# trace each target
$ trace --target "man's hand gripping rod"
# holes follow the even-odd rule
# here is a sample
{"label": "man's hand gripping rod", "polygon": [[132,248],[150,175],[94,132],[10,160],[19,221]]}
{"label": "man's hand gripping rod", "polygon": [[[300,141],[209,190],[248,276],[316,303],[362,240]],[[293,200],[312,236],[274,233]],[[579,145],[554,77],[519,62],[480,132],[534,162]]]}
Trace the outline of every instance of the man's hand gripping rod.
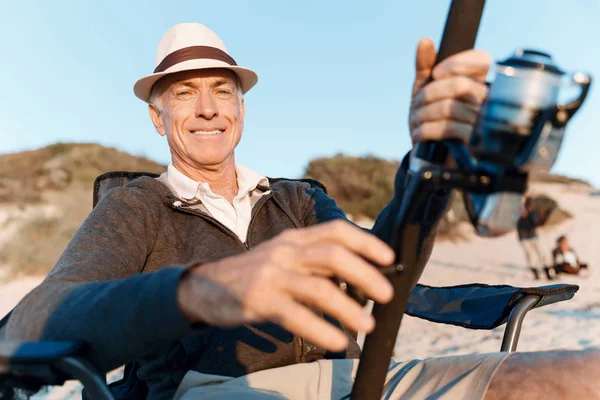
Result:
{"label": "man's hand gripping rod", "polygon": [[[428,227],[423,227],[418,217],[422,215],[428,199],[442,187],[454,188],[463,187],[462,183],[475,189],[470,175],[446,171],[445,175],[441,167],[445,164],[448,154],[448,147],[440,143],[419,143],[414,150],[413,156],[421,160],[424,166],[438,166],[431,169],[426,168],[419,171],[410,171],[402,207],[397,217],[394,237],[391,244],[396,252],[396,263],[385,271],[395,290],[394,298],[388,304],[375,304],[373,311],[377,326],[366,338],[351,396],[351,400],[373,400],[381,398],[386,375],[389,367],[401,322],[410,292],[421,272],[417,267],[418,256]],[[452,0],[436,61],[436,65],[448,57],[459,52],[473,48],[481,18],[485,0]]]}

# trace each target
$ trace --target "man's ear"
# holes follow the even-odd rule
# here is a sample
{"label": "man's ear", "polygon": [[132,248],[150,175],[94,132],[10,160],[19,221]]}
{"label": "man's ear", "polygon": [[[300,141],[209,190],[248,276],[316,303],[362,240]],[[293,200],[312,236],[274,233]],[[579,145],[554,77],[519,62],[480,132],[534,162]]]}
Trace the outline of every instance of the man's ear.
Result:
{"label": "man's ear", "polygon": [[154,105],[153,104],[149,104],[148,108],[151,120],[154,125],[156,130],[161,136],[165,136],[166,132],[160,110]]}

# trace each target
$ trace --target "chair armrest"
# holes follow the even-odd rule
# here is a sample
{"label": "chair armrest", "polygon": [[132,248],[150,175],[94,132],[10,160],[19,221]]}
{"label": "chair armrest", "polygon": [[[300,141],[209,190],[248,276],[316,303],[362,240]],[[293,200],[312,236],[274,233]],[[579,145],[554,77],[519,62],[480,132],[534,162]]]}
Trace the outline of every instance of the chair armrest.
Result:
{"label": "chair armrest", "polygon": [[0,341],[0,372],[2,372],[4,367],[10,367],[11,364],[26,364],[49,363],[60,358],[77,355],[83,348],[83,343],[72,341],[52,341],[30,342],[4,341]]}
{"label": "chair armrest", "polygon": [[526,288],[514,287],[506,285],[469,284],[465,285],[442,287],[433,287],[425,285],[418,285],[411,291],[406,310],[406,314],[434,322],[460,326],[470,329],[481,329],[490,330],[506,323],[513,307],[524,296],[532,295],[539,296],[539,301],[530,308],[536,308],[571,299],[579,289],[577,285],[557,284],[539,287]]}
{"label": "chair armrest", "polygon": [[37,392],[44,385],[62,385],[67,379],[76,379],[82,382],[89,393],[91,399],[100,399],[113,400],[112,395],[106,384],[105,376],[84,358],[85,345],[81,342],[66,341],[19,342],[13,341],[0,341],[0,394],[5,388],[23,390],[30,394]]}
{"label": "chair armrest", "polygon": [[2,386],[9,385],[34,393],[45,385],[60,385],[71,376],[52,366],[53,363],[66,357],[75,356],[83,347],[83,343],[73,342],[34,342],[0,341],[0,377],[2,377]]}

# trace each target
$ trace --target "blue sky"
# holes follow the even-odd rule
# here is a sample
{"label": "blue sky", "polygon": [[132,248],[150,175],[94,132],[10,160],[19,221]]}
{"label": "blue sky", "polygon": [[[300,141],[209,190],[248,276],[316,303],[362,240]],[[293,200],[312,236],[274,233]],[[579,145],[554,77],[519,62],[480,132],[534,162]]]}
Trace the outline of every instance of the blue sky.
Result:
{"label": "blue sky", "polygon": [[[353,155],[371,154],[397,160],[410,148],[406,120],[414,71],[414,49],[419,37],[429,36],[438,44],[450,2],[446,0],[296,1],[277,0],[201,1],[48,1],[0,1],[1,94],[0,99],[0,153],[31,149],[59,141],[97,142],[165,163],[170,159],[166,143],[153,129],[144,103],[135,98],[131,88],[136,79],[152,71],[158,39],[173,25],[180,22],[201,22],[219,34],[238,63],[256,70],[260,81],[246,96],[246,120],[244,136],[237,152],[237,161],[270,176],[299,177],[310,159],[340,152]],[[519,47],[531,47],[549,52],[566,70],[583,70],[600,79],[600,2],[596,0],[487,0],[476,47],[489,51],[494,59],[503,59]],[[600,89],[594,87],[585,105],[569,126],[562,150],[553,171],[584,178],[600,187]]]}

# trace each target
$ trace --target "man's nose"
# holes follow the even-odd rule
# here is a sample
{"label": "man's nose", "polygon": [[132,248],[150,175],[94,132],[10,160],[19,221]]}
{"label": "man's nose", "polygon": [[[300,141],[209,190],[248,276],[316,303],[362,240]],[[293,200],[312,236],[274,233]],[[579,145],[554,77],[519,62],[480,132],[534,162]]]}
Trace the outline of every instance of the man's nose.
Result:
{"label": "man's nose", "polygon": [[201,91],[198,98],[196,105],[196,117],[198,118],[211,119],[218,115],[218,107],[213,96],[209,93],[205,91]]}

